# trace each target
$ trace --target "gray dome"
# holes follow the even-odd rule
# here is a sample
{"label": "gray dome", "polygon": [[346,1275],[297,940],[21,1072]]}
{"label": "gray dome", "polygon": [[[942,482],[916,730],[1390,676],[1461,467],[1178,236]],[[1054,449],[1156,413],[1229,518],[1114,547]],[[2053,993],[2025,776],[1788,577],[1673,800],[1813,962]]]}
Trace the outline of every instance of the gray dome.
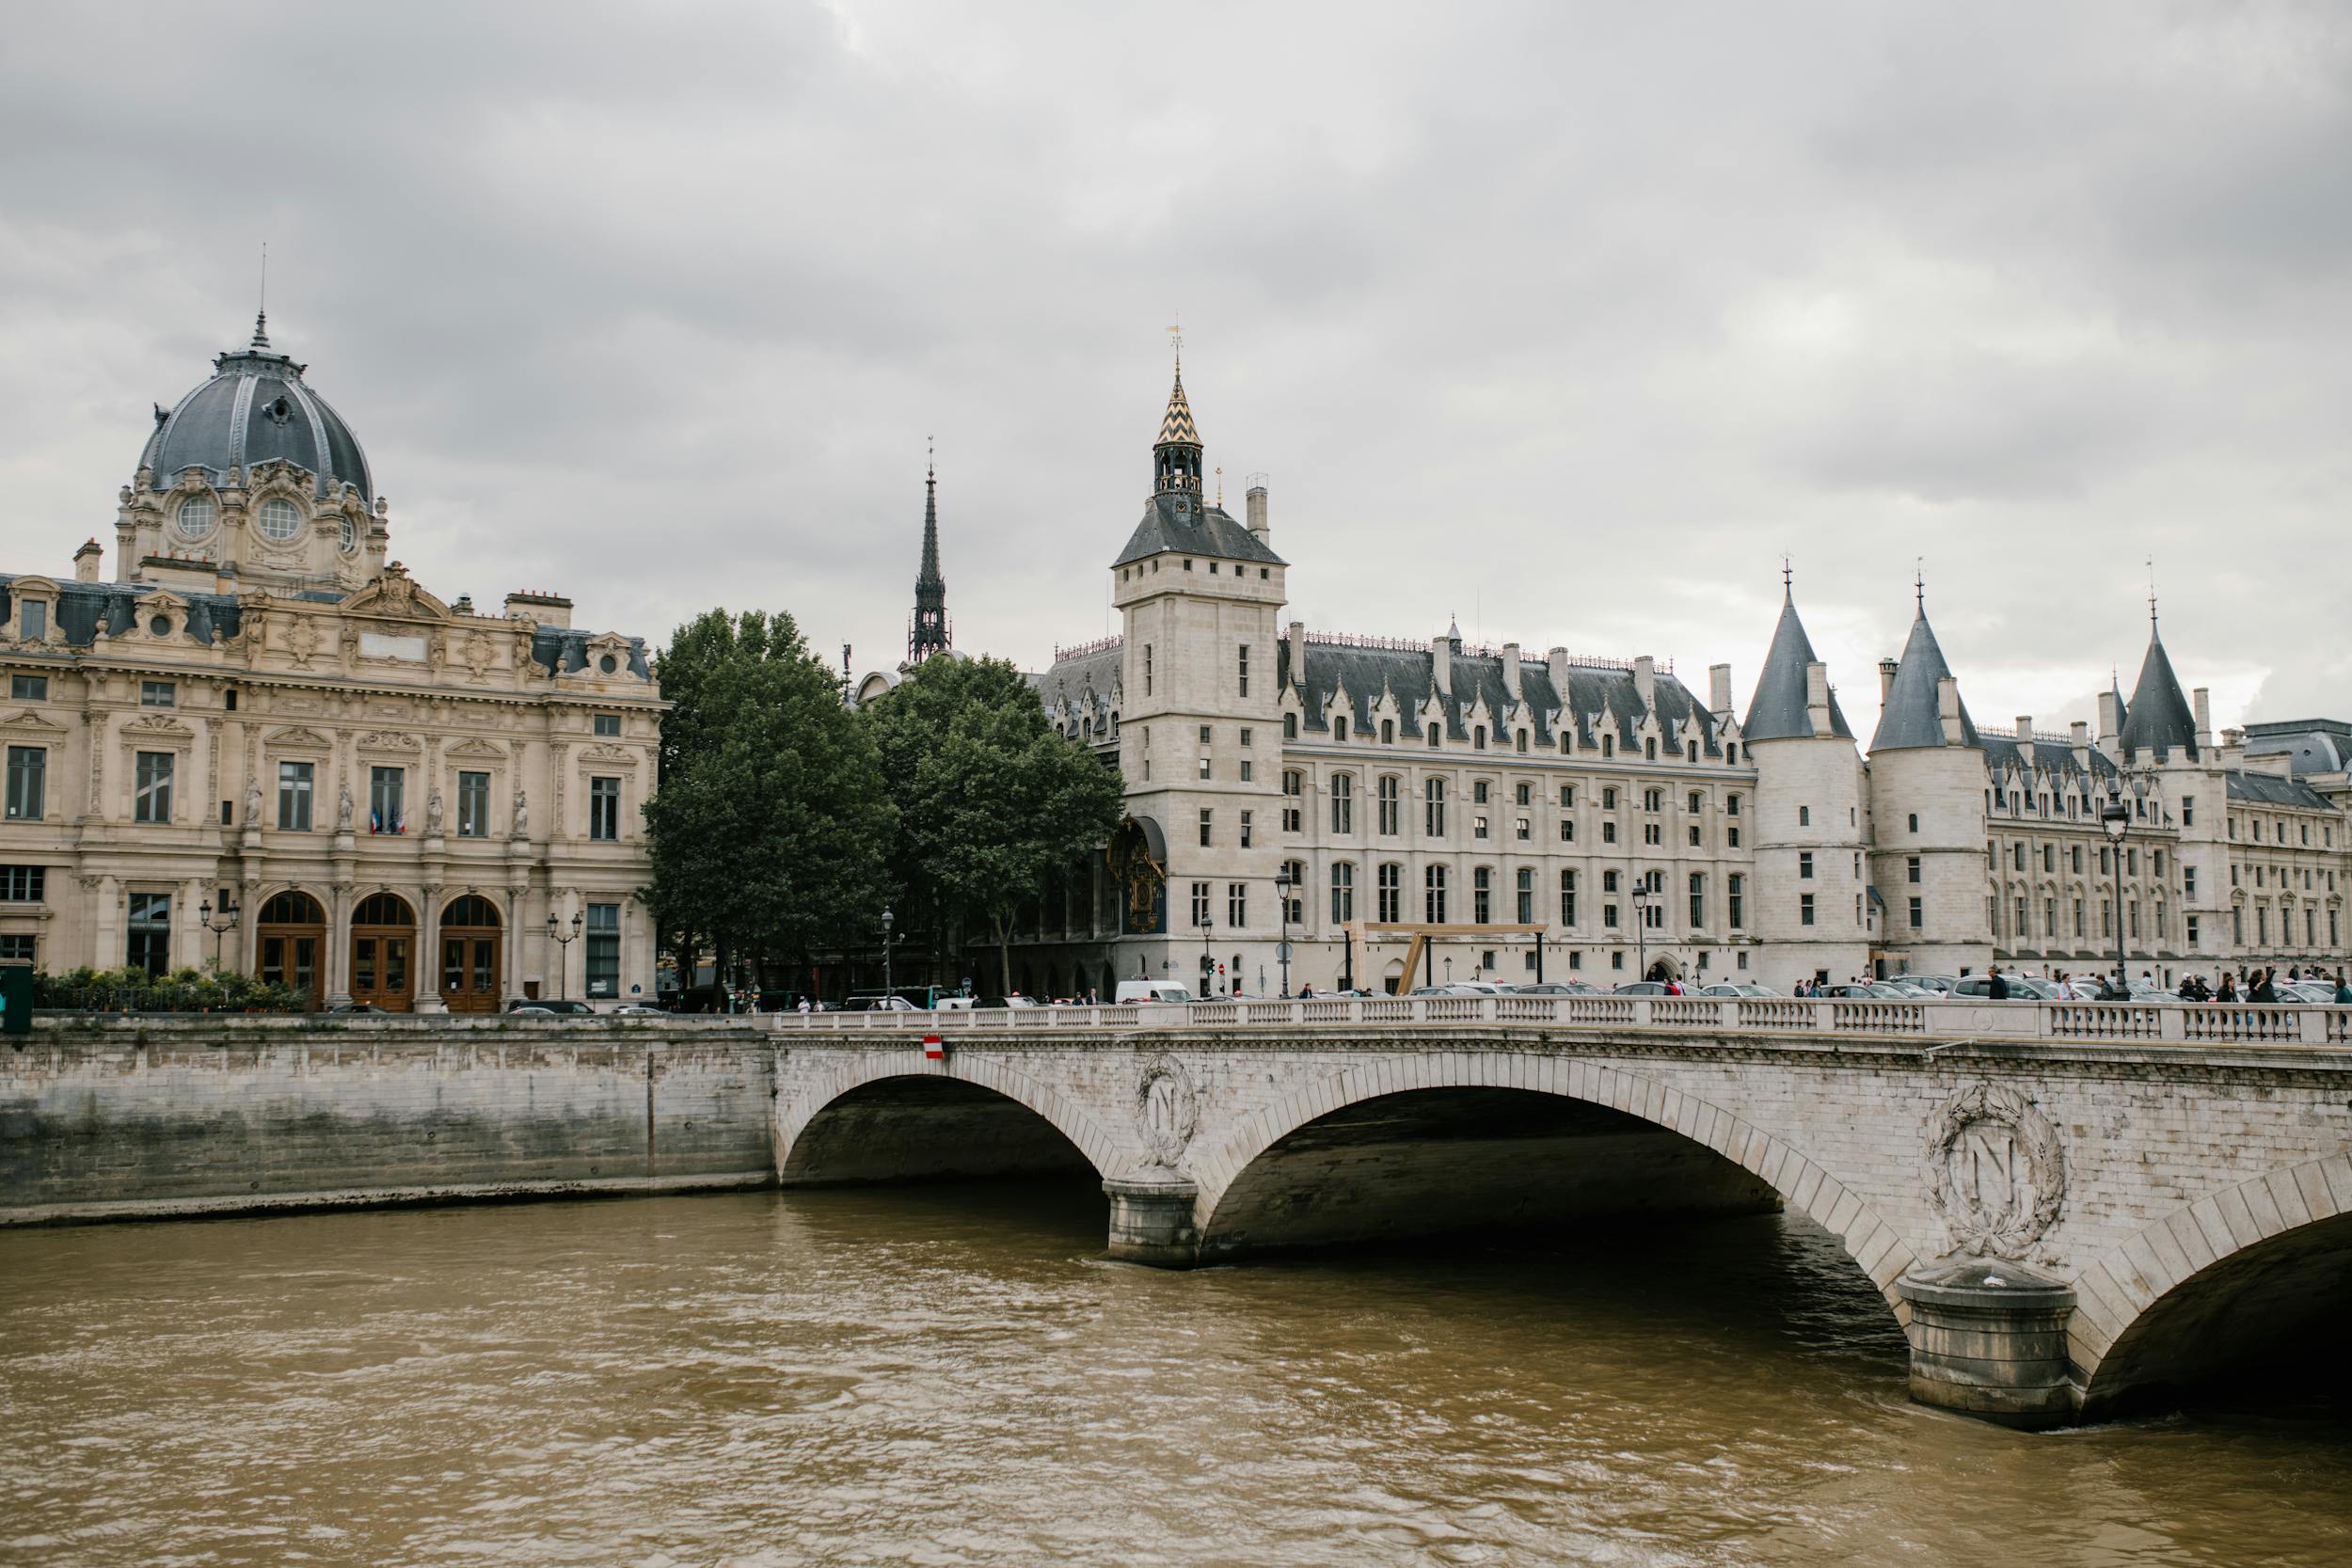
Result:
{"label": "gray dome", "polygon": [[328,499],[348,482],[365,500],[373,500],[372,479],[359,443],[338,414],[301,379],[306,367],[270,349],[263,318],[258,318],[252,344],[216,356],[214,374],[166,413],[158,404],[156,427],[138,462],[152,472],[155,486],[166,489],[187,467],[202,467],[214,483],[223,483],[229,470],[281,459],[316,476],[316,495]]}

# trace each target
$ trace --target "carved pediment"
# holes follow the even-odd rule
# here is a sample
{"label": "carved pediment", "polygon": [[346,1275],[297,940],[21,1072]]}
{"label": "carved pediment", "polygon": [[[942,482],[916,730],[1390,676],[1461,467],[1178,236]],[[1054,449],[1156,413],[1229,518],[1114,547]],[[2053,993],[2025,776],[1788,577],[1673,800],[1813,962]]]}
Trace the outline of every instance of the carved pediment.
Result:
{"label": "carved pediment", "polygon": [[41,737],[61,736],[68,733],[65,726],[53,722],[39,713],[26,708],[0,721],[0,730],[14,735]]}
{"label": "carved pediment", "polygon": [[123,725],[124,737],[143,739],[157,738],[194,739],[194,730],[166,713],[149,713]]}
{"label": "carved pediment", "polygon": [[361,736],[357,743],[361,751],[403,752],[413,753],[421,750],[421,743],[415,736],[404,733],[388,731],[373,731]]}
{"label": "carved pediment", "polygon": [[342,600],[341,608],[344,612],[391,618],[448,622],[455,620],[447,605],[417,585],[400,563],[396,562],[388,564],[381,576]]}
{"label": "carved pediment", "polygon": [[272,750],[313,750],[322,752],[331,750],[331,742],[312,730],[300,726],[289,726],[268,734],[264,738],[264,746]]}
{"label": "carved pediment", "polygon": [[582,766],[635,768],[640,762],[639,753],[618,747],[601,744],[589,746],[580,754],[580,761]]}
{"label": "carved pediment", "polygon": [[503,747],[478,737],[469,737],[448,745],[443,753],[450,758],[469,759],[504,760],[508,754]]}

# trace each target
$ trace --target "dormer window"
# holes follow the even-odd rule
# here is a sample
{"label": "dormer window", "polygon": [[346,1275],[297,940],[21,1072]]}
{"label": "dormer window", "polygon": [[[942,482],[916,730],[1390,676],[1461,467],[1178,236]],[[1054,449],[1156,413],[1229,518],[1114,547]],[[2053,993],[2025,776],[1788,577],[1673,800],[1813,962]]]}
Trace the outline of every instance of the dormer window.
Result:
{"label": "dormer window", "polygon": [[294,538],[300,530],[302,520],[299,509],[291,501],[281,498],[272,498],[262,502],[257,514],[257,526],[263,536],[273,541],[283,542]]}
{"label": "dormer window", "polygon": [[350,517],[346,516],[341,519],[340,528],[340,546],[343,551],[348,552],[354,549],[358,542],[356,525]]}
{"label": "dormer window", "polygon": [[44,599],[24,598],[20,600],[18,619],[20,639],[25,641],[38,641],[45,639],[47,634],[49,604]]}

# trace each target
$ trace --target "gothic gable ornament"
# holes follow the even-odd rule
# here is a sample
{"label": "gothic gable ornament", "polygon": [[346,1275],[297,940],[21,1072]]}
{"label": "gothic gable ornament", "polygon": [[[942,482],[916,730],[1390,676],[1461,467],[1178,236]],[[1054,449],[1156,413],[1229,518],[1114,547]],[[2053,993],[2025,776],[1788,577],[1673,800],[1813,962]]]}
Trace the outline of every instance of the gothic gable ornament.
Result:
{"label": "gothic gable ornament", "polygon": [[1184,1066],[1171,1054],[1161,1053],[1144,1065],[1138,1076],[1134,1106],[1136,1125],[1147,1148],[1159,1164],[1173,1168],[1196,1131],[1198,1111],[1193,1082]]}
{"label": "gothic gable ornament", "polygon": [[2066,1177],[2063,1152],[2056,1128],[2021,1091],[1980,1082],[1953,1097],[1931,1123],[1925,1175],[1931,1197],[1958,1251],[2018,1259],[2055,1224],[2063,1203]]}

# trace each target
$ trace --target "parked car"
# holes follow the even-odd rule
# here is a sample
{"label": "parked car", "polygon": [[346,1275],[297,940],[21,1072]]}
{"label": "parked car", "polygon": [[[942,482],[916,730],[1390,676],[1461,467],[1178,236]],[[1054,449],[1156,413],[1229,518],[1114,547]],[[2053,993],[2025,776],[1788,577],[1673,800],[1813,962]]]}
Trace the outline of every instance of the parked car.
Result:
{"label": "parked car", "polygon": [[[1118,981],[1113,1001],[1118,1004],[1154,1002],[1168,1003],[1187,1003],[1196,1000],[1188,987],[1182,983],[1164,980],[1136,979]],[[983,1006],[1003,1006],[1000,999],[982,1002]]]}
{"label": "parked car", "polygon": [[650,1016],[666,1016],[664,1009],[642,1003],[628,1003],[615,1007],[612,1011],[614,1015],[638,1017]]}
{"label": "parked car", "polygon": [[1911,985],[1939,996],[1948,996],[1957,983],[1957,976],[1903,974],[1890,977],[1897,983]]}
{"label": "parked car", "polygon": [[555,999],[540,998],[518,998],[509,1001],[506,1011],[511,1014],[583,1015],[595,1011],[586,1001],[575,998]]}
{"label": "parked car", "polygon": [[1044,1005],[1034,998],[1015,993],[1010,995],[999,997],[984,997],[979,999],[977,1005],[980,1009],[1036,1008]]}
{"label": "parked car", "polygon": [[1668,986],[1661,982],[1644,980],[1623,983],[1614,988],[1614,995],[1665,996],[1673,994]]}
{"label": "parked car", "polygon": [[363,1002],[347,1002],[328,1006],[326,1011],[332,1014],[382,1014],[385,1010],[372,1004]]}
{"label": "parked car", "polygon": [[922,1010],[905,997],[893,993],[860,993],[850,996],[844,1004],[843,1010],[856,1012],[870,1011],[913,1012]]}
{"label": "parked car", "polygon": [[[2055,1000],[2056,987],[2030,977],[2003,975],[2009,990],[2008,1001]],[[1950,995],[1954,999],[1981,1001],[1990,999],[1991,976],[1972,975],[1957,980]]]}
{"label": "parked car", "polygon": [[1581,981],[1565,982],[1544,982],[1525,984],[1512,988],[1514,994],[1532,995],[1586,995],[1600,994],[1599,989]]}
{"label": "parked car", "polygon": [[1499,994],[1494,989],[1470,982],[1452,982],[1418,987],[1407,994],[1413,997],[1463,996],[1476,996]]}
{"label": "parked car", "polygon": [[1717,982],[1705,987],[1697,993],[1703,996],[1742,998],[1774,997],[1782,994],[1767,987],[1753,982]]}

